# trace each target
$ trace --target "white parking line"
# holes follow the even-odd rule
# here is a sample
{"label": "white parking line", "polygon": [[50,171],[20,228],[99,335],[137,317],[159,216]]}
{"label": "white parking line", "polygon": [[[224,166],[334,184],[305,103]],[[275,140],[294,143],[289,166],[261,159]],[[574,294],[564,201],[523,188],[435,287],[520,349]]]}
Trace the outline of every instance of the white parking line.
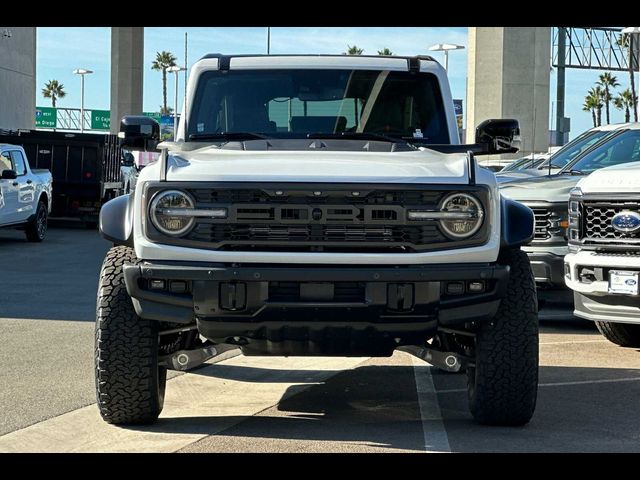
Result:
{"label": "white parking line", "polygon": [[0,452],[174,452],[209,435],[213,435],[243,420],[277,404],[292,386],[314,384],[322,381],[343,370],[354,368],[367,358],[317,357],[247,357],[239,356],[193,373],[188,373],[172,379],[168,382],[164,408],[158,423],[147,427],[124,428],[108,425],[101,419],[95,404],[67,413],[10,433],[0,437]]}
{"label": "white parking line", "polygon": [[[624,378],[610,379],[590,380],[580,381],[562,382],[540,383],[538,387],[572,386],[577,385],[598,384],[623,382],[640,381],[640,377],[626,377]],[[466,392],[468,390],[467,389],[452,389],[438,390],[437,392],[438,394]]]}
{"label": "white parking line", "polygon": [[412,357],[419,406],[421,414],[422,425],[425,443],[424,447],[426,451],[431,452],[450,453],[451,449],[449,443],[447,434],[444,426],[436,392],[431,373],[431,366],[416,357]]}
{"label": "white parking line", "polygon": [[586,340],[568,341],[546,342],[540,342],[539,345],[552,345],[569,344],[590,343],[609,343],[609,341],[605,339],[601,339],[597,340]]}

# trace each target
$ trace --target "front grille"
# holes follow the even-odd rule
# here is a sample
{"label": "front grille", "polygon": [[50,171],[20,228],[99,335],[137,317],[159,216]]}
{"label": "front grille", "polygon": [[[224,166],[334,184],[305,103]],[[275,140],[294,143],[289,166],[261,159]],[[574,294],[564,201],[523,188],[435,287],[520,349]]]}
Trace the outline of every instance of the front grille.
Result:
{"label": "front grille", "polygon": [[[187,247],[232,251],[245,251],[254,250],[267,251],[360,252],[365,253],[388,252],[413,252],[426,250],[459,248],[483,244],[487,239],[489,230],[488,191],[483,187],[431,186],[427,187],[353,184],[259,184],[229,184],[189,184],[179,186],[194,198],[197,209],[224,207],[228,213],[225,219],[199,218],[190,232],[181,238],[170,238],[159,233],[149,221],[147,225],[147,235],[152,241]],[[438,210],[445,196],[460,191],[474,193],[485,207],[484,223],[477,233],[465,240],[452,239],[443,232],[437,220],[422,219],[413,221],[407,219],[407,209]],[[147,198],[153,198],[154,192],[168,186],[159,184],[148,186]]]}
{"label": "front grille", "polygon": [[549,209],[541,207],[532,208],[534,214],[535,220],[534,240],[548,240],[551,236],[549,229],[551,225],[551,212]]}
{"label": "front grille", "polygon": [[[332,298],[326,299],[327,301],[338,302],[363,302],[365,298],[366,283],[362,282],[337,282],[332,284]],[[301,283],[297,282],[270,282],[269,287],[269,301],[276,302],[298,302],[305,299],[301,295]]]}
{"label": "front grille", "polygon": [[602,243],[605,241],[610,244],[623,243],[635,243],[640,241],[640,232],[626,233],[615,230],[612,225],[612,220],[615,215],[623,211],[629,211],[640,212],[640,202],[634,201],[618,200],[620,201],[586,201],[582,203],[583,225],[582,232],[586,243]]}

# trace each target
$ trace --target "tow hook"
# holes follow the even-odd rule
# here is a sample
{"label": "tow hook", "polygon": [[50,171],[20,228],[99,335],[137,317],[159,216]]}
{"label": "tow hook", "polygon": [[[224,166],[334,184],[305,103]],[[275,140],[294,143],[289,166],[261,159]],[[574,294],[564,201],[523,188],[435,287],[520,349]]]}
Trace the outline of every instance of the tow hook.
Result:
{"label": "tow hook", "polygon": [[192,350],[180,350],[173,353],[159,358],[159,366],[163,366],[171,370],[186,371],[198,366],[217,355],[218,353],[214,345],[210,345]]}
{"label": "tow hook", "polygon": [[413,346],[403,346],[396,349],[410,354],[425,361],[430,364],[446,371],[453,372],[459,372],[468,362],[466,358],[454,352],[445,352],[425,347]]}

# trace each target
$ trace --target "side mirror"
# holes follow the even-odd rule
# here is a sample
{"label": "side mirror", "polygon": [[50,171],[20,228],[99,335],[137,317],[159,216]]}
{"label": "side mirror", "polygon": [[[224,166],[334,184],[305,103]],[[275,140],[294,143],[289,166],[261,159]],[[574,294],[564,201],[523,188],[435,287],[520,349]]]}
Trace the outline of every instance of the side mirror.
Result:
{"label": "side mirror", "polygon": [[18,176],[16,171],[12,170],[3,170],[0,179],[9,180],[13,180],[17,178]]}
{"label": "side mirror", "polygon": [[123,157],[121,161],[121,165],[127,167],[133,167],[135,164],[135,160],[133,156],[130,152],[123,153]]}
{"label": "side mirror", "polygon": [[118,135],[121,147],[125,147],[129,150],[140,151],[155,151],[160,139],[160,125],[153,119],[146,116],[132,116],[123,117],[120,124],[120,129]]}
{"label": "side mirror", "polygon": [[476,143],[486,145],[488,149],[485,154],[495,154],[516,153],[520,148],[521,142],[519,124],[517,120],[513,119],[490,119],[482,122],[476,129]]}

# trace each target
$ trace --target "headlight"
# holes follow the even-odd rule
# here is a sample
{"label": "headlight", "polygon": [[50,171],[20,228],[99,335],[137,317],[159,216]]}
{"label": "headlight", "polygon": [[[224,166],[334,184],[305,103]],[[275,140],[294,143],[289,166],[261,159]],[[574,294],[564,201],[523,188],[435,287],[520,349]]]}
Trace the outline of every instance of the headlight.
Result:
{"label": "headlight", "polygon": [[[484,213],[483,209],[479,201],[471,195],[462,193],[456,193],[445,198],[441,205],[441,211],[444,213],[454,214],[449,217],[445,216],[440,219],[440,225],[447,235],[457,239],[470,237],[479,230],[482,224]],[[459,213],[459,216],[454,215]]]}
{"label": "headlight", "polygon": [[416,210],[408,210],[408,220],[438,220],[443,231],[450,237],[456,239],[463,239],[471,236],[479,230],[482,225],[484,214],[483,208],[478,200],[473,195],[462,193],[455,193],[446,197],[441,204],[439,211]]}
{"label": "headlight", "polygon": [[193,213],[194,207],[194,203],[190,196],[183,192],[176,190],[160,191],[153,199],[150,206],[150,217],[154,226],[164,234],[172,236],[180,236],[186,233],[193,225],[195,221]]}

